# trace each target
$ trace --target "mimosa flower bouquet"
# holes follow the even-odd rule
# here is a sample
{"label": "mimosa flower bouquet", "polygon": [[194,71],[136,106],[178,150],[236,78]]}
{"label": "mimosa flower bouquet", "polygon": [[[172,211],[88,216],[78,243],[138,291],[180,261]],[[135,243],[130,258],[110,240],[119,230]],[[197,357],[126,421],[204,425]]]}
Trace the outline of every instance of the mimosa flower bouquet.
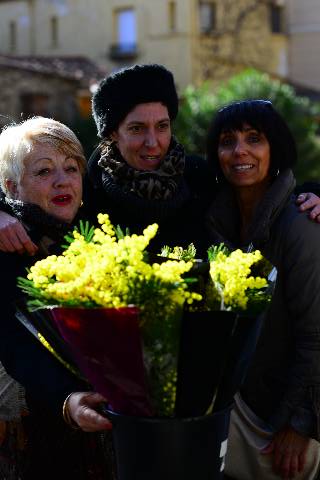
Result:
{"label": "mimosa flower bouquet", "polygon": [[98,219],[101,227],[94,229],[84,225],[67,237],[68,245],[60,256],[53,255],[37,262],[31,268],[26,279],[20,277],[19,285],[29,298],[28,305],[30,310],[48,309],[61,334],[69,346],[80,369],[94,387],[108,399],[112,408],[123,413],[138,415],[173,415],[174,411],[180,324],[184,305],[201,299],[200,295],[190,290],[186,274],[192,267],[192,262],[180,262],[169,260],[162,263],[149,263],[146,251],[149,242],[157,232],[157,225],[149,225],[141,235],[126,235],[111,225],[108,215],[99,214]]}
{"label": "mimosa flower bouquet", "polygon": [[[44,311],[43,322],[53,321],[69,349],[76,364],[92,386],[107,398],[111,409],[122,414],[146,416],[168,416],[203,415],[212,411],[212,402],[217,393],[214,384],[221,380],[220,362],[215,361],[229,351],[239,313],[248,313],[250,306],[265,306],[269,298],[265,291],[268,284],[267,278],[252,274],[253,268],[263,259],[259,251],[248,254],[238,251],[230,253],[221,246],[209,250],[209,263],[205,264],[205,276],[201,279],[194,259],[195,249],[189,248],[189,260],[156,257],[152,262],[147,252],[148,243],[156,235],[157,225],[149,225],[140,236],[125,234],[118,228],[114,228],[107,215],[99,214],[100,229],[83,224],[66,238],[67,243],[61,255],[53,255],[37,262],[31,268],[26,278],[19,278],[19,285],[28,297],[28,308],[38,314]],[[201,377],[206,393],[195,387]],[[201,407],[193,408],[192,401],[194,396]],[[217,312],[227,313],[223,318],[218,319]],[[195,376],[196,380],[193,386],[189,383]],[[175,256],[169,248],[167,255]],[[206,319],[204,323],[201,318],[204,312]],[[176,253],[183,250],[175,248]]]}
{"label": "mimosa flower bouquet", "polygon": [[253,357],[264,318],[264,314],[270,302],[272,286],[269,276],[273,266],[262,256],[261,251],[244,252],[239,249],[231,252],[223,244],[208,248],[208,262],[196,261],[196,252],[192,244],[186,249],[165,247],[160,254],[167,258],[186,259],[195,261],[191,272],[198,277],[198,283],[193,286],[202,298],[199,302],[186,306],[182,326],[179,359],[176,410],[182,417],[210,414],[226,408],[232,404],[234,395],[244,380]]}

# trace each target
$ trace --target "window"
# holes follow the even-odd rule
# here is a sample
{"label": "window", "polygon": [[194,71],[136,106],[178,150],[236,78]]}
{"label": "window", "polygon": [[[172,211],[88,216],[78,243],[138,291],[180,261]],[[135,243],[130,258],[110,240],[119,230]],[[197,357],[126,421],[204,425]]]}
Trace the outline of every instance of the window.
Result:
{"label": "window", "polygon": [[10,52],[12,53],[16,52],[17,46],[17,25],[15,21],[11,21],[9,24],[9,44]]}
{"label": "window", "polygon": [[175,1],[169,1],[168,6],[168,17],[169,29],[171,32],[176,30],[176,16],[177,12],[176,3]]}
{"label": "window", "polygon": [[129,52],[136,49],[137,36],[136,33],[136,18],[134,9],[127,9],[118,11],[117,18],[117,41],[119,49],[124,52]]}
{"label": "window", "polygon": [[58,17],[54,16],[50,19],[51,40],[51,47],[56,48],[58,45]]}
{"label": "window", "polygon": [[46,117],[51,115],[48,108],[48,103],[49,99],[48,95],[42,94],[35,94],[22,94],[20,98],[21,104],[21,110],[25,118],[35,115],[45,116]]}
{"label": "window", "polygon": [[274,5],[270,5],[270,24],[272,33],[283,33],[284,31],[284,9],[282,6],[276,5],[272,4]]}
{"label": "window", "polygon": [[212,32],[216,27],[216,5],[214,2],[206,1],[199,1],[199,23],[200,33],[206,34]]}
{"label": "window", "polygon": [[132,60],[138,56],[137,43],[136,14],[134,8],[128,8],[126,9],[116,10],[114,16],[115,33],[116,43],[110,47],[109,55],[111,59],[116,61],[123,60]]}

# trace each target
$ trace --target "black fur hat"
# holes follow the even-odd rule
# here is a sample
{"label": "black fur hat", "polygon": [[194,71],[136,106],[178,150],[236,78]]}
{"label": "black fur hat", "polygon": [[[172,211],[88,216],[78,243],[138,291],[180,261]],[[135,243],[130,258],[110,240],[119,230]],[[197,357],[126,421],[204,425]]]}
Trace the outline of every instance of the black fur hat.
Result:
{"label": "black fur hat", "polygon": [[178,98],[172,73],[163,66],[156,64],[144,64],[122,69],[102,80],[93,96],[92,101],[93,116],[97,126],[99,137],[104,138],[109,136],[112,132],[116,130],[121,122],[132,109],[137,105],[141,103],[156,102],[160,102],[167,106],[170,119],[172,120],[176,117],[178,110]]}

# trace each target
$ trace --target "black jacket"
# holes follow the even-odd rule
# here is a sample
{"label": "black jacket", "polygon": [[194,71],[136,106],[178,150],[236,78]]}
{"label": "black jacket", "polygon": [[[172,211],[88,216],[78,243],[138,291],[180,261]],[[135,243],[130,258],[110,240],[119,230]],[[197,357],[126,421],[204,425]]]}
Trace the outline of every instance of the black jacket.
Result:
{"label": "black jacket", "polygon": [[87,388],[52,356],[40,343],[15,317],[15,303],[22,295],[16,285],[18,276],[27,276],[26,268],[31,266],[39,258],[0,252],[0,260],[3,274],[2,278],[0,295],[1,303],[1,316],[0,359],[9,374],[26,388],[27,402],[30,408],[34,405],[41,405],[41,409],[46,408],[54,414],[61,416],[63,402],[69,393]]}
{"label": "black jacket", "polygon": [[294,187],[294,179],[291,171],[286,171],[278,176],[260,203],[253,219],[245,244],[239,243],[239,215],[237,205],[230,191],[225,190],[218,196],[208,215],[208,228],[213,242],[225,241],[231,246],[245,248],[252,242],[276,268],[278,272],[276,285],[269,311],[266,316],[263,328],[252,364],[242,389],[243,398],[255,413],[277,431],[289,424],[299,433],[319,439],[320,386],[320,226],[308,218],[308,214],[299,212],[292,194]]}
{"label": "black jacket", "polygon": [[198,255],[204,255],[207,245],[203,227],[204,214],[211,200],[214,183],[208,174],[206,162],[200,156],[186,157],[185,172],[177,191],[173,199],[164,201],[158,200],[146,200],[130,193],[125,193],[108,177],[98,165],[100,155],[98,147],[88,161],[88,173],[85,183],[84,199],[88,215],[92,222],[96,220],[97,212],[108,213],[113,224],[119,225],[123,228],[129,228],[130,233],[141,233],[146,226],[152,223],[156,223],[160,226],[158,232],[149,249],[157,254],[163,245],[177,246],[177,245],[185,247],[192,242],[197,246]]}
{"label": "black jacket", "polygon": [[[17,319],[15,315],[15,304],[22,295],[16,284],[18,276],[26,277],[26,269],[40,259],[40,255],[33,257],[23,255],[0,252],[1,278],[0,298],[1,304],[0,329],[0,360],[8,373],[25,388],[26,399],[30,414],[23,419],[27,434],[27,442],[25,454],[25,463],[23,468],[23,480],[33,480],[39,478],[45,478],[49,480],[75,478],[82,480],[108,478],[106,461],[100,450],[99,435],[72,430],[64,421],[62,415],[63,402],[71,392],[89,390],[88,384],[79,380],[62,365]],[[29,232],[33,240],[38,244],[42,235],[37,227]],[[92,461],[95,465],[94,473],[90,474]],[[96,471],[106,472],[99,475],[94,475]]]}

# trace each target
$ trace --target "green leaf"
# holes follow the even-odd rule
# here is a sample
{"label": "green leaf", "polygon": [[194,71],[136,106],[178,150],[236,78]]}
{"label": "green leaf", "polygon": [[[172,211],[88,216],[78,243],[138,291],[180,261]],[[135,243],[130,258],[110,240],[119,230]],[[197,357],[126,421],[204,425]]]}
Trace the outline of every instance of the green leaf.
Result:
{"label": "green leaf", "polygon": [[207,251],[208,259],[209,263],[210,262],[214,261],[219,253],[221,252],[227,256],[229,256],[230,252],[228,248],[226,247],[224,243],[220,243],[219,245],[215,246],[211,245]]}
{"label": "green leaf", "polygon": [[115,227],[115,232],[117,240],[123,239],[124,237],[129,236],[130,236],[130,231],[128,227],[124,228],[126,229],[124,231],[119,224]]}
{"label": "green leaf", "polygon": [[195,259],[196,255],[196,249],[193,243],[190,243],[186,249],[182,249],[184,248],[179,246],[171,247],[170,247],[166,245],[162,247],[160,254],[160,256],[167,258],[172,258],[178,260],[189,261]]}
{"label": "green leaf", "polygon": [[[79,226],[76,226],[74,229],[82,235],[87,243],[91,242],[94,235],[95,227],[89,225],[91,224],[87,221],[80,220],[79,222]],[[61,246],[65,249],[69,247],[69,245],[73,243],[75,239],[72,231],[63,236],[67,243],[67,245],[63,245]]]}

